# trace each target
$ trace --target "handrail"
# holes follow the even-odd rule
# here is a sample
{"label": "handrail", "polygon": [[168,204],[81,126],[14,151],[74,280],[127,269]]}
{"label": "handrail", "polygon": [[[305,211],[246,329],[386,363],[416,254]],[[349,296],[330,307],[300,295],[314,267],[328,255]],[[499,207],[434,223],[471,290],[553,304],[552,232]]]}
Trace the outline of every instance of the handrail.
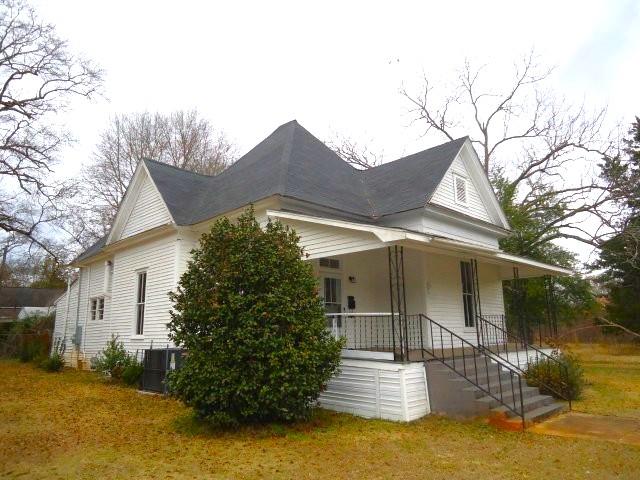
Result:
{"label": "handrail", "polygon": [[[533,363],[529,354],[529,350],[533,350],[535,357],[535,363],[538,364],[541,358],[548,360],[547,364],[554,363],[563,374],[562,383],[568,387],[568,368],[555,357],[544,352],[540,349],[528,343],[518,335],[510,332],[505,328],[497,325],[480,315],[476,315],[476,321],[478,321],[480,328],[480,342],[482,347],[505,362],[524,374],[526,370],[521,367],[519,345],[524,347],[527,369]],[[567,401],[570,411],[572,402],[570,394],[565,394],[552,387],[545,382],[540,382],[541,386],[552,392],[559,397]],[[517,364],[513,364],[509,359],[509,339],[515,340],[516,346],[515,350],[510,353],[515,355]],[[491,337],[488,327],[492,327],[494,335]],[[496,351],[492,350],[491,346],[495,346]],[[502,342],[497,341],[501,336]],[[491,343],[492,338],[496,341]]]}
{"label": "handrail", "polygon": [[[480,390],[495,400],[522,419],[523,430],[526,426],[522,386],[522,377],[518,371],[511,366],[496,362],[498,369],[497,384],[492,391],[491,378],[489,371],[489,365],[493,361],[480,346],[476,346],[459,335],[423,314],[419,314],[421,331],[423,318],[429,325],[428,345],[422,346],[423,358],[425,352],[467,380]],[[511,402],[505,400],[505,394],[501,376],[504,369],[509,375],[509,384],[511,392]],[[485,364],[485,378],[478,374],[478,358]],[[454,346],[454,338],[459,343],[462,359]],[[445,341],[449,336],[450,349],[447,345],[446,353],[449,357],[445,356]],[[434,341],[434,326],[436,327],[435,338],[440,340],[439,349]],[[473,362],[467,369],[467,362],[470,355]],[[465,353],[465,349],[471,349],[471,355]],[[486,380],[486,387],[480,382]],[[469,372],[473,365],[473,373]],[[514,376],[517,380],[514,385]]]}

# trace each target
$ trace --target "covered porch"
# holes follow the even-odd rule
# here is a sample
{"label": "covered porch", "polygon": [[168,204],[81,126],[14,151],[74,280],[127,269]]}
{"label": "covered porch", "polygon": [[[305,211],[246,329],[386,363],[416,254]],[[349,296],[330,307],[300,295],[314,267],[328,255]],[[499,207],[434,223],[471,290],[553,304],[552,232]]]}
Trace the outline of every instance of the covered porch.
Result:
{"label": "covered porch", "polygon": [[[336,338],[343,337],[346,343],[345,355],[354,358],[362,357],[365,350],[369,358],[403,361],[423,360],[425,351],[439,350],[439,355],[447,357],[469,353],[476,347],[487,343],[502,344],[505,349],[516,350],[516,334],[512,339],[506,328],[502,280],[512,280],[514,268],[512,262],[491,260],[478,255],[473,256],[457,251],[436,251],[400,243],[362,251],[312,260],[319,281],[320,295],[325,303],[327,327]],[[553,329],[550,323],[544,329],[550,336]]]}
{"label": "covered porch", "polygon": [[[319,282],[319,295],[324,301],[327,318],[327,327],[335,336],[346,338],[346,355],[358,355],[358,351],[379,352],[381,357],[404,361],[414,360],[416,351],[425,349],[425,345],[443,350],[471,348],[488,343],[509,345],[520,332],[507,332],[502,282],[507,280],[516,285],[528,278],[571,274],[569,270],[504,253],[491,241],[471,241],[418,232],[401,228],[363,224],[284,211],[268,211],[267,215],[282,221],[296,230],[307,260],[311,262]],[[546,328],[548,335],[553,333],[553,316],[548,314]]]}

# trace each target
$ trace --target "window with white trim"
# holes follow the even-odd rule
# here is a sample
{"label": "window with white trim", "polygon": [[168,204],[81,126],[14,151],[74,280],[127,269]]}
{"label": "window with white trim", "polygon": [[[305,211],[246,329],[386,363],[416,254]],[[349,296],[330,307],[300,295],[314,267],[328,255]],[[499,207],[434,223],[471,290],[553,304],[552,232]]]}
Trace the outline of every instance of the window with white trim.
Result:
{"label": "window with white trim", "polygon": [[475,298],[473,272],[472,262],[462,261],[460,262],[462,291],[462,296],[464,315],[464,321],[465,327],[475,327]]}
{"label": "window with white trim", "polygon": [[135,331],[136,335],[142,335],[144,331],[144,322],[146,299],[146,294],[147,272],[146,271],[142,272],[139,272],[137,278],[137,285],[136,308],[136,327]]}
{"label": "window with white trim", "polygon": [[104,309],[105,301],[104,297],[95,297],[91,299],[91,315],[90,317],[92,321],[99,320],[104,320]]}
{"label": "window with white trim", "polygon": [[467,179],[459,175],[455,174],[453,176],[454,198],[456,203],[463,205],[467,205],[468,195]]}

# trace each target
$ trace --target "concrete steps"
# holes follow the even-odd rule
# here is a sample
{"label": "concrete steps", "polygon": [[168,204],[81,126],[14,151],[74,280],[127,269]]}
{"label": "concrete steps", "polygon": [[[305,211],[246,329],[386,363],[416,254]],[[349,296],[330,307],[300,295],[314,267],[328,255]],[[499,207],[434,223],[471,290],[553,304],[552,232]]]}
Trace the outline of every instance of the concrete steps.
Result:
{"label": "concrete steps", "polygon": [[[430,396],[434,397],[434,411],[461,417],[485,416],[498,421],[493,423],[512,429],[522,428],[522,418],[512,410],[520,411],[521,406],[525,414],[525,424],[529,425],[540,421],[563,411],[566,406],[548,395],[542,395],[537,387],[530,387],[522,378],[522,404],[520,400],[520,390],[517,377],[491,360],[485,361],[485,357],[475,357],[475,364],[472,357],[468,357],[465,363],[467,379],[462,375],[463,369],[462,362],[456,361],[456,371],[452,370],[453,362],[449,361],[444,364],[434,360],[425,362],[427,370],[428,382],[435,383],[430,390]],[[477,381],[478,385],[473,385]]]}

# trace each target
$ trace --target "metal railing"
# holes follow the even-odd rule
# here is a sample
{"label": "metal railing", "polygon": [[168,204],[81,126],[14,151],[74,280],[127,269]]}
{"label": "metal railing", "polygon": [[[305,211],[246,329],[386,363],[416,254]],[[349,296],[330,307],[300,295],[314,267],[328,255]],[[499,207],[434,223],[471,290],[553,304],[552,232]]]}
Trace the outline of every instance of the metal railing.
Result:
{"label": "metal railing", "polygon": [[[523,429],[525,428],[525,412],[524,407],[522,377],[519,371],[512,366],[497,362],[487,355],[481,346],[477,346],[427,316],[420,314],[420,321],[428,324],[428,334],[424,341],[423,352],[463,377],[488,396],[496,400],[515,415],[521,418]],[[489,370],[493,365],[498,375],[492,375]]]}
{"label": "metal railing", "polygon": [[479,346],[473,344],[459,335],[423,314],[401,315],[381,312],[383,313],[340,313],[326,314],[328,330],[337,338],[345,338],[345,348],[351,349],[390,352],[394,352],[394,358],[403,361],[415,360],[419,361],[436,360],[463,377],[485,394],[494,399],[523,420],[524,427],[524,409],[522,391],[522,379],[519,371],[508,365],[496,362]]}
{"label": "metal railing", "polygon": [[335,338],[345,338],[345,349],[377,351],[382,352],[393,352],[394,358],[404,361],[408,361],[412,350],[419,351],[422,347],[422,332],[420,316],[416,314],[402,316],[385,312],[372,313],[332,313],[326,314],[327,328]]}
{"label": "metal railing", "polygon": [[[522,337],[507,330],[504,324],[504,316],[492,316],[498,318],[501,324],[491,322],[488,315],[478,316],[476,316],[480,347],[497,357],[500,361],[508,364],[524,375],[531,366],[538,365],[546,365],[542,368],[548,369],[546,373],[551,376],[553,367],[559,372],[561,385],[568,390],[569,386],[568,379],[569,375],[568,368],[555,357],[528,343]],[[539,386],[551,393],[558,398],[562,398],[568,402],[569,409],[571,409],[571,395],[551,386],[546,382],[538,380]]]}

